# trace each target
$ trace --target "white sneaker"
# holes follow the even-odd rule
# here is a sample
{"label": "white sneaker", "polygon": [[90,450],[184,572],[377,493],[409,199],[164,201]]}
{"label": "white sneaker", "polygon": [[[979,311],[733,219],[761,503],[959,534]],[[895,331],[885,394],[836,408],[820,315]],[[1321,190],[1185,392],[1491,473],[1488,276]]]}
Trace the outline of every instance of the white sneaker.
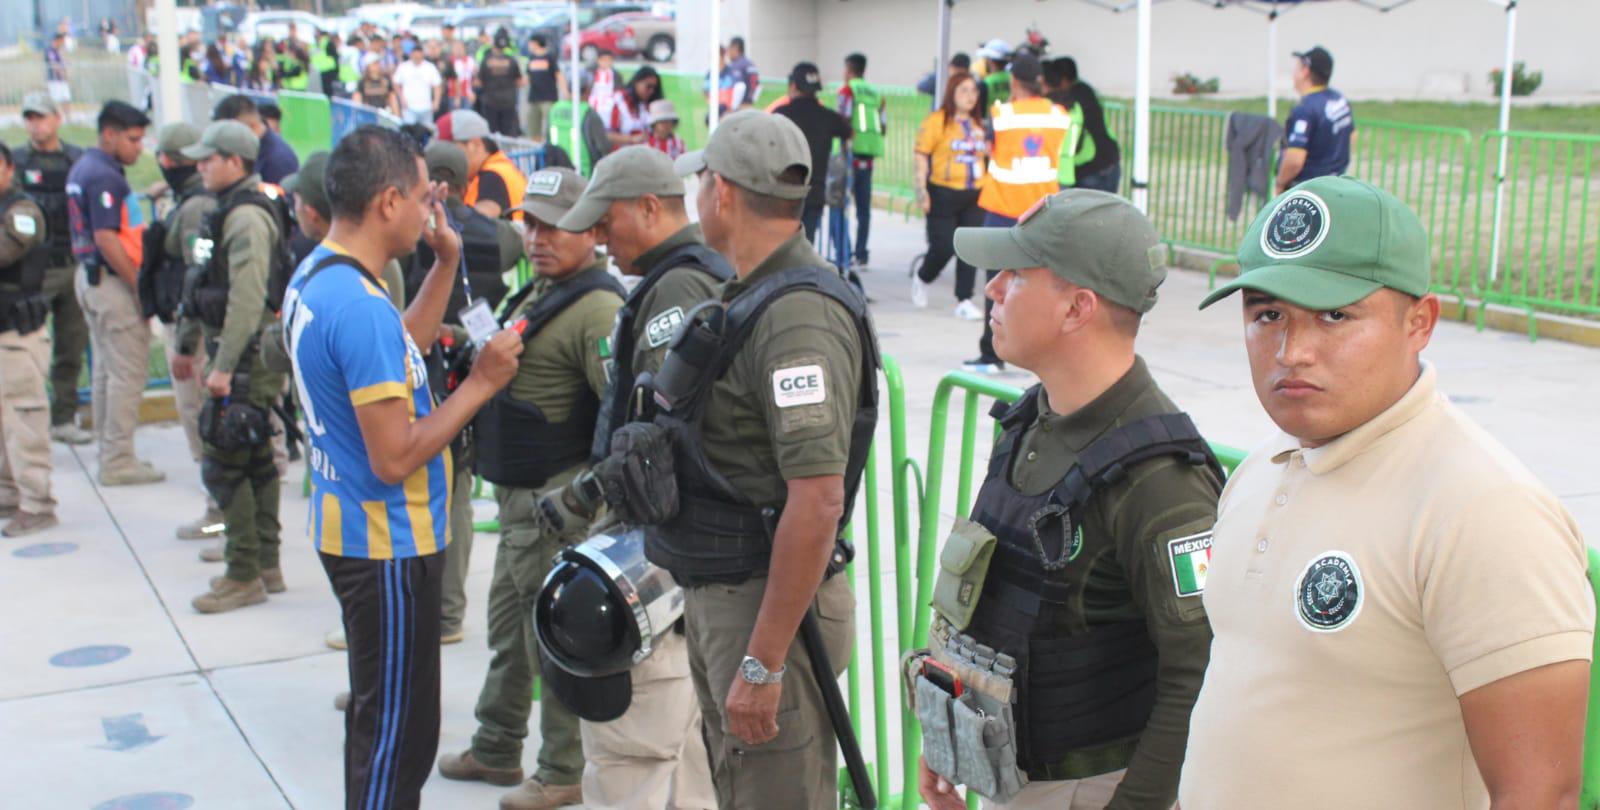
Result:
{"label": "white sneaker", "polygon": [[347,649],[347,644],[346,635],[343,627],[339,627],[326,632],[324,639],[325,643],[329,648],[337,650],[343,650]]}
{"label": "white sneaker", "polygon": [[981,321],[984,317],[983,310],[974,304],[970,299],[959,301],[954,310],[954,315],[959,319],[967,321]]}
{"label": "white sneaker", "polygon": [[920,309],[928,307],[928,284],[920,280],[920,278],[913,277],[911,281],[911,301],[914,307]]}

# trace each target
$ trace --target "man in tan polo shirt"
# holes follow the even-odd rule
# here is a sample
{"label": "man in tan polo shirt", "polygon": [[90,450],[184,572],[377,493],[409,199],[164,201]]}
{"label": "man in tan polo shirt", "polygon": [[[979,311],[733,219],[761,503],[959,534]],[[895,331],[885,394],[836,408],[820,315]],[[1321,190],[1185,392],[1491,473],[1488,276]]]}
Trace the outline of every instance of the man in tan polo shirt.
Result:
{"label": "man in tan polo shirt", "polygon": [[1242,289],[1246,348],[1258,397],[1282,433],[1251,453],[1223,490],[1203,598],[1214,634],[1210,664],[1193,715],[1179,792],[1182,810],[1403,808],[1410,810],[1577,807],[1595,604],[1585,581],[1585,548],[1572,517],[1532,474],[1437,390],[1437,370],[1419,358],[1437,322],[1440,305],[1429,289],[1428,239],[1416,215],[1388,193],[1351,178],[1325,176],[1280,196],[1257,218],[1239,250],[1242,276],[1206,298],[1203,307]]}

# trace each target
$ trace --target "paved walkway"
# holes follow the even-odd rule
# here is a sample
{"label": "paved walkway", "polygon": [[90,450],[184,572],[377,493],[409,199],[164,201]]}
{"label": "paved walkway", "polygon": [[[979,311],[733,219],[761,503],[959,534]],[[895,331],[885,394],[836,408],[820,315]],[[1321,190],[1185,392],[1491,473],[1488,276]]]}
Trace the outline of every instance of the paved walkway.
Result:
{"label": "paved walkway", "polygon": [[[330,808],[340,804],[342,717],[330,705],[345,680],[345,656],[323,647],[323,633],[338,623],[338,610],[305,532],[305,505],[297,486],[286,486],[284,567],[289,590],[262,606],[220,616],[198,616],[188,603],[220,569],[195,557],[203,544],[173,540],[172,527],[199,514],[202,504],[198,476],[175,425],[141,429],[140,452],[170,474],[164,485],[102,491],[93,482],[94,452],[55,447],[55,481],[62,526],[23,540],[0,540],[0,628],[5,665],[0,671],[0,779],[9,795],[0,805],[36,808]],[[1600,376],[1600,351],[1445,324],[1427,356],[1440,368],[1443,389],[1513,449],[1561,496],[1591,536],[1600,536],[1600,438],[1590,427]],[[1270,428],[1250,389],[1236,311],[1227,304],[1201,314],[1193,308],[1205,290],[1204,276],[1179,272],[1170,278],[1140,344],[1159,381],[1215,441],[1249,447]],[[940,375],[974,352],[980,325],[953,319],[948,275],[932,295],[934,307],[918,312],[908,304],[906,267],[922,246],[921,225],[879,212],[873,238],[875,270],[866,275],[885,351],[899,360],[906,376],[911,455],[925,457],[931,394]],[[497,538],[481,534],[473,557],[466,642],[444,649],[442,751],[462,748],[474,729],[472,709],[488,658],[482,609]],[[433,777],[424,792],[429,807],[492,808],[501,789]],[[881,502],[887,572],[893,566],[887,498]],[[952,472],[942,511],[948,515],[954,491]],[[865,565],[858,565],[859,589],[865,599]],[[1007,378],[1020,387],[1030,380],[1018,373]],[[865,633],[867,612],[863,604],[857,624]],[[491,515],[493,503],[483,502],[479,517]]]}

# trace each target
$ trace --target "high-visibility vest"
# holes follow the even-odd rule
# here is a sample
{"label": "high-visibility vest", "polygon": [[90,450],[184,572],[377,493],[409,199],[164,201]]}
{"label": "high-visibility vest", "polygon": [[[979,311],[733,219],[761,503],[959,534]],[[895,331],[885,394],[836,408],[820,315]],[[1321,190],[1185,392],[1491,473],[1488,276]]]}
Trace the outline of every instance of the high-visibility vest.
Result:
{"label": "high-visibility vest", "polygon": [[[582,125],[591,107],[581,101],[574,103],[568,99],[553,105],[550,111],[548,141],[564,150],[578,165],[578,170],[585,176],[592,174],[595,161],[599,158],[589,153],[582,131]],[[573,138],[573,120],[574,106],[576,106],[578,129],[576,143]]]}
{"label": "high-visibility vest", "polygon": [[332,72],[338,69],[338,61],[327,53],[327,39],[323,38],[318,40],[311,55],[312,70],[319,74]]}
{"label": "high-visibility vest", "polygon": [[856,157],[876,157],[885,154],[885,143],[881,113],[883,100],[876,88],[857,77],[848,83],[852,98],[851,123],[853,134],[850,148]]}
{"label": "high-visibility vest", "polygon": [[1076,186],[1076,167],[1084,162],[1077,156],[1084,140],[1084,117],[1081,105],[1074,103],[1068,114],[1070,125],[1067,135],[1063,140],[1058,161],[1058,183],[1062,188]]}
{"label": "high-visibility vest", "polygon": [[1058,164],[1062,153],[1062,145],[1073,125],[1070,116],[1062,107],[1047,99],[1036,97],[1009,103],[998,103],[992,106],[991,120],[994,133],[994,146],[978,204],[985,211],[1012,218],[1020,217],[1038,200],[1059,190]]}
{"label": "high-visibility vest", "polygon": [[479,179],[483,174],[491,172],[500,176],[506,186],[510,202],[509,211],[513,211],[512,218],[521,222],[523,216],[519,209],[523,201],[527,182],[526,178],[511,160],[503,152],[497,151],[486,158],[479,170],[468,183],[463,196],[464,203],[469,206],[474,206],[478,200]]}
{"label": "high-visibility vest", "polygon": [[988,99],[992,104],[1010,101],[1010,84],[1011,76],[1008,70],[999,70],[989,73],[983,77]]}

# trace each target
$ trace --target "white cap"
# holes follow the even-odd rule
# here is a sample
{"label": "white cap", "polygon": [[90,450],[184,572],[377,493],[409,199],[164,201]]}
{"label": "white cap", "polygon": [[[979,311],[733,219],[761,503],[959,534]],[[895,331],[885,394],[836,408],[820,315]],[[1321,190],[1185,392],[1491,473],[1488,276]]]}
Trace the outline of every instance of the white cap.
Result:
{"label": "white cap", "polygon": [[982,45],[977,52],[978,57],[999,60],[1008,59],[1013,49],[1007,42],[999,38],[995,38]]}

